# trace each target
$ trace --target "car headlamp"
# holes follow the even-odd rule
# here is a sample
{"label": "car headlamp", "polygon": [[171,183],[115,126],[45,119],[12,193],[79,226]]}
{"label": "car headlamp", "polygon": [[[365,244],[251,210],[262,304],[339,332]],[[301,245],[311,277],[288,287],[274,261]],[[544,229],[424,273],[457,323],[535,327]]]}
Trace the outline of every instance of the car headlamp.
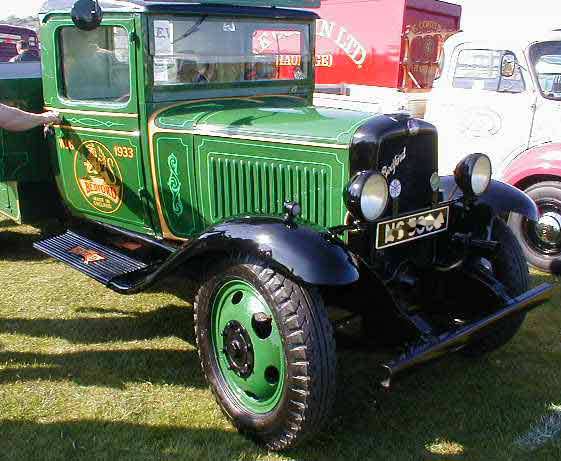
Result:
{"label": "car headlamp", "polygon": [[356,173],[351,179],[347,186],[344,196],[344,200],[347,208],[354,217],[363,220],[370,221],[374,221],[380,217],[384,212],[389,202],[389,196],[388,185],[385,177],[378,172],[369,170]]}
{"label": "car headlamp", "polygon": [[454,175],[456,183],[464,193],[469,196],[480,196],[486,191],[491,181],[492,173],[492,169],[491,162],[488,156],[484,154],[470,154],[458,163],[454,171]]}

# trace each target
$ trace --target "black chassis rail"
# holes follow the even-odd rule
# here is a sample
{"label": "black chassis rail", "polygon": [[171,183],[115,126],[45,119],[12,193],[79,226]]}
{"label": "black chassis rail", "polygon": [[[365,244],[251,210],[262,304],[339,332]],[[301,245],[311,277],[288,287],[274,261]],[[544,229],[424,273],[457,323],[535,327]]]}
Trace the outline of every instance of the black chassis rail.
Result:
{"label": "black chassis rail", "polygon": [[460,349],[468,343],[474,336],[505,318],[514,314],[528,311],[549,300],[552,296],[553,286],[549,284],[544,283],[514,298],[509,298],[504,307],[484,318],[456,329],[431,338],[415,347],[411,348],[399,358],[382,365],[384,376],[381,383],[385,387],[389,387],[392,378],[397,374],[409,368],[432,360],[446,354]]}

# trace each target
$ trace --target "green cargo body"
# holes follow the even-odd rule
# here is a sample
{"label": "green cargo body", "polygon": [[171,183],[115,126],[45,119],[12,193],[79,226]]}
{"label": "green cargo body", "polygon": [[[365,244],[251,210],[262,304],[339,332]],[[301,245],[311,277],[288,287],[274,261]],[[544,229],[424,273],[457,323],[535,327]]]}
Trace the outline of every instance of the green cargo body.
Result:
{"label": "green cargo body", "polygon": [[[52,176],[49,165],[48,150],[40,127],[28,132],[22,133],[13,133],[0,129],[0,212],[18,222],[35,220],[46,215],[51,201],[56,199],[52,194],[51,180]],[[10,106],[33,112],[41,112],[43,105],[41,72],[40,63],[28,63],[26,64],[0,64],[0,102]]]}

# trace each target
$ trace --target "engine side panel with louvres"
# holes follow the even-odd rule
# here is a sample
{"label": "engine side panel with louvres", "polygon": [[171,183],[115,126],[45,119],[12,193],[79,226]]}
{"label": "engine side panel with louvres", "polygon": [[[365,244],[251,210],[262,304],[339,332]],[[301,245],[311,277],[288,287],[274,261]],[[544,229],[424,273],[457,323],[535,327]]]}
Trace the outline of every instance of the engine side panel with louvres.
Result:
{"label": "engine side panel with louvres", "polygon": [[278,216],[283,213],[283,203],[287,200],[298,201],[302,207],[302,219],[310,223],[324,227],[343,224],[346,212],[342,199],[342,192],[349,176],[348,151],[344,149],[331,149],[322,147],[275,144],[268,142],[229,139],[207,136],[186,136],[183,140],[180,135],[160,134],[156,139],[156,155],[162,205],[165,218],[172,233],[179,237],[189,237],[212,225],[236,216],[256,215]]}
{"label": "engine side panel with louvres", "polygon": [[232,216],[248,214],[253,215],[282,215],[284,201],[289,200],[298,201],[302,207],[302,219],[321,226],[337,225],[343,222],[345,213],[341,198],[342,191],[348,175],[348,165],[340,151],[301,146],[273,145],[269,143],[248,141],[240,142],[202,137],[195,140],[195,154],[198,165],[197,176],[200,180],[202,213],[206,222],[210,224],[222,221]]}

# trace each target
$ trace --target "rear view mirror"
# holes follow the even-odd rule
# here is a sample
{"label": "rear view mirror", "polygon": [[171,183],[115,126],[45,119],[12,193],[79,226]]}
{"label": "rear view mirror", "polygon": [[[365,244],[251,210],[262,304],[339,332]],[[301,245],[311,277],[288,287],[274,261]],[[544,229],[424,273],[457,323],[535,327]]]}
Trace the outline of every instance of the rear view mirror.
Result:
{"label": "rear view mirror", "polygon": [[511,53],[505,53],[502,58],[501,63],[501,76],[504,77],[509,78],[514,76],[516,68],[516,63],[517,63],[515,55]]}
{"label": "rear view mirror", "polygon": [[74,5],[71,11],[71,18],[78,29],[89,31],[96,29],[102,21],[103,13],[99,5],[97,0],[77,0]]}

